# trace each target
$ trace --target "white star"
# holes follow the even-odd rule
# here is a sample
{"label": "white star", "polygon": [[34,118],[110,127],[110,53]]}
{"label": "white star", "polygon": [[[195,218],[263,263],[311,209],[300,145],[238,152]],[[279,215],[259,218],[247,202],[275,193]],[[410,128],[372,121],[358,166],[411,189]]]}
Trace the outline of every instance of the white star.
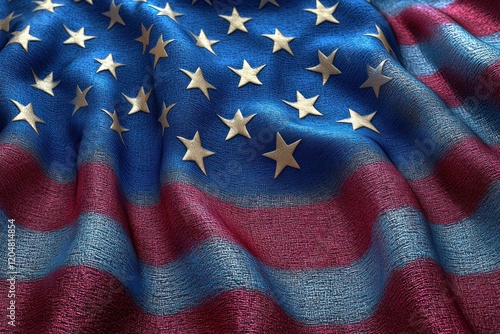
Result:
{"label": "white star", "polygon": [[394,54],[394,52],[392,48],[388,42],[384,33],[378,25],[376,25],[377,33],[378,34],[365,34],[365,36],[369,36],[377,39],[382,43],[387,52]]}
{"label": "white star", "polygon": [[93,86],[88,87],[82,92],[79,86],[77,84],[76,91],[76,95],[74,99],[69,103],[73,104],[75,106],[72,115],[74,115],[78,109],[88,106],[88,101],[87,103],[86,96],[87,94]]}
{"label": "white star", "polygon": [[263,34],[262,36],[266,37],[274,41],[273,49],[273,53],[275,53],[278,51],[283,49],[293,56],[295,56],[294,55],[289,45],[289,43],[295,39],[295,37],[287,37],[282,34],[280,30],[276,28],[274,33],[273,35],[269,34]]}
{"label": "white star", "polygon": [[371,120],[372,120],[376,113],[377,112],[374,112],[370,114],[365,116],[361,116],[360,114],[355,111],[349,108],[350,118],[345,119],[337,121],[337,122],[344,123],[348,123],[352,124],[353,130],[356,130],[362,127],[365,127],[369,129],[378,133],[380,133],[378,129],[376,129],[376,127],[371,124]]}
{"label": "white star", "polygon": [[338,5],[338,3],[334,5],[331,7],[327,8],[318,0],[316,0],[316,9],[306,9],[304,10],[313,13],[317,15],[316,26],[326,21],[334,23],[340,23],[337,19],[333,17],[333,13],[334,13]]}
{"label": "white star", "polygon": [[231,16],[221,15],[218,16],[229,22],[230,24],[227,34],[230,34],[237,30],[239,30],[247,33],[248,31],[244,24],[249,21],[253,19],[249,18],[242,18],[239,14],[236,8],[234,6]]}
{"label": "white star", "polygon": [[318,58],[320,63],[314,67],[307,68],[307,70],[323,74],[322,75],[323,83],[324,86],[331,75],[341,74],[341,71],[333,65],[334,58],[338,50],[339,49],[335,49],[327,58],[321,51],[318,50]]}
{"label": "white star", "polygon": [[219,117],[228,128],[229,126],[229,131],[227,135],[225,140],[229,140],[237,135],[241,135],[248,138],[252,138],[251,137],[246,127],[247,123],[251,121],[256,114],[252,114],[244,118],[239,108],[235,114],[234,113],[233,119],[228,119],[224,118],[219,115]]}
{"label": "white star", "polygon": [[[210,0],[205,0],[206,3],[210,5],[212,5]],[[198,0],[192,0],[192,5],[194,5],[197,1]]]}
{"label": "white star", "polygon": [[68,39],[63,42],[63,44],[75,44],[83,48],[85,48],[85,41],[90,40],[95,38],[95,36],[89,36],[85,35],[84,29],[86,29],[84,27],[80,28],[77,32],[71,30],[64,25],[63,26],[66,31],[70,36]]}
{"label": "white star", "polygon": [[116,6],[114,0],[112,0],[109,11],[102,13],[106,17],[110,18],[110,22],[107,29],[109,29],[113,27],[116,23],[118,23],[124,26],[126,25],[119,13],[120,8],[124,4],[118,4],[120,5]]}
{"label": "white star", "polygon": [[169,40],[163,41],[162,36],[161,34],[160,36],[155,47],[150,50],[149,53],[154,55],[155,56],[154,63],[154,68],[155,68],[160,58],[165,58],[169,56],[165,50],[165,47],[170,43],[174,41],[175,40]]}
{"label": "white star", "polygon": [[12,32],[13,37],[12,37],[6,45],[8,45],[12,43],[17,43],[21,45],[24,49],[27,53],[28,52],[29,42],[36,41],[41,41],[41,40],[31,35],[30,34],[30,27],[28,24],[22,31],[18,31]]}
{"label": "white star", "polygon": [[101,64],[101,65],[96,72],[97,73],[107,70],[113,75],[113,77],[117,80],[116,70],[118,67],[125,66],[124,64],[118,63],[114,61],[112,54],[110,54],[104,59],[99,59],[95,58],[93,59]]}
{"label": "white star", "polygon": [[169,127],[169,122],[168,124],[167,116],[170,111],[175,105],[175,103],[167,107],[166,106],[165,102],[163,102],[162,114],[161,115],[158,120],[158,122],[160,122],[162,126],[162,136],[164,136],[165,130],[165,129]]}
{"label": "white star", "polygon": [[142,43],[143,49],[142,53],[144,54],[146,50],[146,48],[149,44],[150,40],[150,35],[153,25],[151,25],[147,30],[145,27],[141,22],[141,36],[135,39],[135,41]]}
{"label": "white star", "polygon": [[296,160],[294,159],[293,154],[297,146],[301,141],[300,139],[289,145],[285,142],[280,133],[278,131],[276,138],[276,150],[264,154],[262,155],[266,157],[272,159],[276,161],[275,179],[278,177],[285,167],[289,166],[300,170],[300,167]]}
{"label": "white star", "polygon": [[19,114],[15,116],[12,120],[13,122],[16,121],[26,121],[33,129],[37,134],[38,135],[39,133],[37,129],[37,123],[45,123],[44,121],[35,115],[33,107],[31,103],[25,106],[16,101],[12,100],[11,100],[19,110]]}
{"label": "white star", "polygon": [[9,32],[10,28],[10,22],[14,19],[19,17],[22,15],[14,15],[14,12],[12,12],[2,20],[0,20],[0,31],[2,31]]}
{"label": "white star", "polygon": [[195,73],[182,69],[180,69],[183,73],[190,77],[191,80],[189,84],[186,89],[193,89],[197,88],[201,90],[208,100],[210,100],[208,89],[213,89],[215,90],[216,88],[206,81],[203,74],[202,70],[198,67]]}
{"label": "white star", "polygon": [[376,69],[368,65],[367,66],[367,70],[368,78],[359,88],[366,88],[370,87],[374,89],[373,90],[378,99],[381,86],[393,79],[382,74],[383,66],[387,60],[383,60]]}
{"label": "white star", "polygon": [[[91,5],[93,5],[93,0],[85,0],[85,2]],[[83,1],[81,0],[75,0],[73,1],[77,3]]]}
{"label": "white star", "polygon": [[111,129],[119,134],[121,140],[123,144],[125,144],[124,141],[122,133],[125,132],[129,131],[130,130],[123,127],[122,127],[119,121],[116,111],[113,111],[113,114],[104,109],[100,109],[104,112],[113,120],[113,122],[109,129]]}
{"label": "white star", "polygon": [[216,54],[211,46],[219,42],[218,40],[209,40],[205,33],[204,32],[201,28],[199,36],[196,35],[192,33],[190,34],[195,38],[196,42],[196,46],[197,46],[201,48],[205,48],[210,52],[215,55]]}
{"label": "white star", "polygon": [[53,72],[49,73],[42,81],[36,74],[32,68],[32,73],[35,80],[35,84],[32,84],[31,86],[44,92],[52,96],[54,96],[53,89],[61,82],[59,81],[53,82]]}
{"label": "white star", "polygon": [[314,106],[314,105],[319,97],[319,95],[317,95],[311,98],[306,99],[298,90],[296,93],[297,98],[297,102],[293,102],[284,101],[283,99],[283,102],[299,111],[299,118],[303,118],[310,114],[313,115],[322,116],[322,115]]}
{"label": "white star", "polygon": [[268,3],[270,3],[277,7],[279,7],[279,4],[275,1],[277,0],[261,0],[259,5],[259,9],[261,9]]}
{"label": "white star", "polygon": [[151,91],[147,92],[146,94],[143,87],[141,87],[136,97],[134,98],[128,96],[122,93],[122,94],[132,106],[131,110],[128,112],[128,116],[136,113],[140,111],[142,111],[146,113],[150,113],[150,111],[147,103],[151,93]]}
{"label": "white star", "polygon": [[52,0],[45,0],[43,1],[34,1],[34,3],[38,5],[33,11],[33,12],[41,10],[46,10],[52,13],[54,13],[54,8],[65,6],[62,4],[52,3]]}
{"label": "white star", "polygon": [[262,85],[261,81],[257,78],[258,73],[267,65],[263,65],[253,69],[245,59],[243,62],[243,68],[241,69],[236,69],[228,66],[228,68],[232,70],[235,73],[240,76],[240,81],[238,87],[241,87],[249,83],[252,83],[258,85]]}
{"label": "white star", "polygon": [[204,158],[216,154],[214,152],[207,150],[202,147],[201,140],[198,130],[192,140],[191,140],[178,136],[177,137],[184,145],[187,150],[182,160],[185,161],[195,161],[198,166],[203,173],[207,175],[204,163]]}
{"label": "white star", "polygon": [[162,8],[152,5],[148,5],[151,7],[159,11],[160,12],[156,15],[159,16],[167,16],[177,23],[178,23],[177,19],[175,19],[179,16],[182,16],[183,14],[175,12],[167,2],[164,8]]}

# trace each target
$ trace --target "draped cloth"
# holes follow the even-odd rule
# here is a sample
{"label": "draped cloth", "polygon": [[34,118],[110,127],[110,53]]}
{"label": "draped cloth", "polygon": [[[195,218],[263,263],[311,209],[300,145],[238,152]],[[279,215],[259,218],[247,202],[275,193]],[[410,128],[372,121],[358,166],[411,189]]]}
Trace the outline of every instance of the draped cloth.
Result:
{"label": "draped cloth", "polygon": [[500,8],[498,0],[321,0],[143,0],[41,0],[3,0],[0,11],[0,332],[14,333],[499,333],[500,319]]}

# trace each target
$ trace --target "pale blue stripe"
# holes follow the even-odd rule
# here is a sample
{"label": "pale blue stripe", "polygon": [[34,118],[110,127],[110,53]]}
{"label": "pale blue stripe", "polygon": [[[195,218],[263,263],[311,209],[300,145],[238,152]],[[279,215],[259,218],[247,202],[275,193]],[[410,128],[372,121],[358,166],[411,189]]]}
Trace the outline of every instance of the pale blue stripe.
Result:
{"label": "pale blue stripe", "polygon": [[500,32],[498,32],[496,33],[491,35],[479,37],[481,38],[479,39],[485,43],[489,44],[489,46],[499,49],[500,49]]}
{"label": "pale blue stripe", "polygon": [[426,5],[431,6],[437,8],[445,8],[455,1],[453,0],[417,0],[419,1],[411,0],[370,0],[374,5],[385,14],[391,16],[395,16],[401,12],[405,9],[417,5]]}
{"label": "pale blue stripe", "polygon": [[404,45],[400,46],[400,51],[402,55],[401,61],[406,69],[412,74],[416,76],[425,76],[433,74],[441,68],[453,66],[457,67],[463,64],[468,64],[467,68],[462,66],[464,77],[473,78],[495,62],[500,60],[500,51],[493,48],[486,43],[487,38],[483,37],[480,39],[472,35],[462,27],[454,23],[441,24],[433,37],[430,41],[424,41],[415,45]]}
{"label": "pale blue stripe", "polygon": [[422,46],[424,43],[413,45],[400,45],[400,51],[402,56],[400,60],[405,68],[414,76],[425,76],[430,75],[435,73],[440,69],[437,65],[427,59],[427,56],[422,49]]}
{"label": "pale blue stripe", "polygon": [[500,112],[499,107],[491,103],[487,100],[482,100],[475,97],[468,97],[462,106],[455,108],[450,108],[454,115],[461,118],[478,137],[485,143],[490,146],[496,146],[500,144]]}
{"label": "pale blue stripe", "polygon": [[[167,265],[159,266],[149,266],[138,261],[131,242],[119,223],[105,216],[94,214],[87,214],[80,217],[78,223],[54,232],[35,232],[18,227],[16,235],[17,241],[17,257],[20,280],[39,279],[61,266],[86,265],[111,274],[119,279],[139,306],[145,311],[157,315],[174,314],[198,305],[203,301],[225,291],[240,289],[260,291],[270,296],[295,320],[308,324],[345,324],[360,321],[372,315],[381,299],[390,273],[417,259],[433,259],[441,263],[446,272],[456,275],[468,275],[489,272],[500,266],[500,233],[499,214],[496,206],[500,195],[499,186],[495,185],[477,212],[472,217],[459,223],[446,226],[431,226],[430,230],[422,215],[412,208],[391,211],[381,215],[375,224],[372,233],[372,246],[362,258],[346,267],[309,270],[283,270],[267,266],[258,261],[241,246],[222,240],[207,240],[179,259]],[[0,251],[0,262],[5,263],[7,254]],[[6,237],[6,224],[2,223],[2,240]],[[3,265],[0,272],[2,277],[7,276]]]}
{"label": "pale blue stripe", "polygon": [[500,267],[500,211],[498,207],[500,200],[500,183],[494,183],[488,195],[483,201],[476,212],[471,216],[453,224],[441,225],[429,224],[433,237],[435,247],[439,252],[439,259],[445,271],[454,273],[465,272],[488,272]]}

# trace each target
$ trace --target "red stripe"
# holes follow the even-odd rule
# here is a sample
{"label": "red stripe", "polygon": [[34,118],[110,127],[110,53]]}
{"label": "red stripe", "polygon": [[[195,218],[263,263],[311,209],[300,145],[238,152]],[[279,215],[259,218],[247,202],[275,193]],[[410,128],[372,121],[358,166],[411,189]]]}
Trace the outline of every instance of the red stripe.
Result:
{"label": "red stripe", "polygon": [[456,0],[451,4],[442,10],[467,30],[474,36],[486,36],[500,31],[500,3],[496,0]]}
{"label": "red stripe", "polygon": [[[207,238],[224,238],[239,243],[255,256],[269,265],[290,269],[347,265],[358,259],[368,250],[371,239],[371,227],[379,213],[406,206],[417,206],[410,188],[391,164],[381,163],[361,167],[347,178],[339,196],[323,203],[287,208],[253,209],[238,207],[217,199],[190,185],[175,183],[162,187],[162,201],[151,207],[143,207],[127,203],[120,205],[116,176],[110,168],[96,163],[84,164],[78,174],[78,187],[75,192],[76,183],[58,184],[44,175],[34,160],[25,151],[10,145],[6,158],[25,161],[17,169],[5,168],[0,169],[0,187],[7,191],[0,193],[0,201],[10,217],[15,218],[18,224],[30,229],[46,231],[55,230],[73,222],[78,216],[77,212],[95,212],[104,214],[119,220],[129,231],[139,258],[149,264],[158,265],[170,262]],[[13,182],[14,179],[22,179],[23,175],[29,175],[29,183]],[[359,207],[355,210],[349,210],[354,202]],[[9,160],[4,166],[13,166]],[[30,203],[26,204],[25,198],[30,198]],[[9,173],[11,178],[2,178]]]}
{"label": "red stripe", "polygon": [[[379,163],[361,167],[349,176],[341,190],[340,195],[322,203],[286,208],[241,208],[217,199],[192,186],[177,183],[163,186],[161,203],[150,207],[142,207],[121,201],[115,174],[108,166],[90,162],[80,168],[77,182],[59,184],[49,179],[27,153],[16,146],[6,145],[0,147],[0,157],[4,163],[0,169],[0,201],[9,217],[15,218],[18,224],[30,229],[46,231],[55,230],[73,222],[82,212],[96,212],[110,216],[121,222],[130,235],[139,258],[145,263],[155,265],[169,263],[207,238],[224,238],[242,245],[261,261],[275,267],[289,269],[318,268],[347,265],[363,256],[370,246],[372,225],[380,213],[407,206],[419,208],[412,187],[423,206],[422,212],[433,222],[443,224],[455,222],[471,214],[488,191],[489,184],[498,177],[498,159],[488,147],[475,140],[465,140],[450,151],[438,165],[435,175],[411,183],[411,188],[393,166],[387,163]],[[17,161],[15,169],[11,168],[13,161]]]}
{"label": "red stripe", "polygon": [[429,40],[436,32],[440,25],[453,22],[453,20],[442,12],[435,8],[423,5],[415,5],[404,10],[395,17],[386,17],[391,26],[399,44],[402,45],[412,45],[417,44],[421,41]]}
{"label": "red stripe", "polygon": [[[195,308],[177,314],[165,316],[153,316],[141,310],[127,294],[120,283],[112,276],[88,267],[61,268],[43,280],[32,282],[16,282],[16,329],[23,333],[159,333],[344,333],[463,333],[492,333],[500,327],[500,319],[497,306],[498,288],[500,284],[500,272],[462,277],[445,277],[439,267],[432,262],[416,261],[393,273],[389,281],[384,297],[373,316],[359,323],[342,326],[309,326],[298,323],[285,313],[268,297],[259,292],[239,290],[223,293]],[[3,293],[0,303],[1,310],[6,310],[8,300]],[[0,283],[0,291],[8,291],[7,282],[3,279]],[[8,329],[6,320],[0,322],[0,331]]]}
{"label": "red stripe", "polygon": [[404,10],[394,17],[387,17],[387,18],[400,45],[413,45],[425,40],[429,40],[436,32],[440,25],[448,23],[457,23],[470,33],[475,36],[479,37],[489,35],[500,31],[500,7],[497,0],[457,0],[449,6],[443,9],[438,9],[430,6],[422,5],[418,5],[412,6]]}
{"label": "red stripe", "polygon": [[[455,300],[459,306],[473,329],[475,333],[493,333],[499,330],[500,326],[500,270],[498,269],[490,274],[482,274],[482,279],[477,279],[477,276],[470,276],[456,277],[451,275],[446,278],[451,291],[451,298]],[[482,302],[470,302],[478,300]]]}
{"label": "red stripe", "polygon": [[15,218],[19,225],[35,230],[48,231],[59,229],[73,222],[84,212],[92,212],[105,214],[122,222],[126,222],[126,216],[123,209],[118,183],[114,171],[105,165],[99,164],[86,164],[80,168],[77,180],[66,183],[56,182],[47,175],[35,158],[19,146],[11,144],[2,144],[0,149],[0,203],[10,218]]}
{"label": "red stripe", "polygon": [[418,77],[421,81],[438,94],[441,99],[450,107],[456,107],[460,106],[465,102],[474,100],[479,101],[492,101],[500,105],[500,61],[494,63],[484,70],[474,78],[470,78],[464,77],[464,72],[453,68],[446,67],[431,75]]}
{"label": "red stripe", "polygon": [[428,220],[436,224],[445,224],[466,218],[474,212],[482,199],[487,193],[492,182],[500,179],[500,153],[491,149],[479,140],[469,139],[450,149],[444,158],[438,161],[434,174],[426,178],[411,182],[410,185],[419,199],[423,210]]}
{"label": "red stripe", "polygon": [[[157,242],[168,239],[179,240],[186,239],[186,231],[190,231],[191,236],[188,247],[194,246],[215,233],[242,245],[255,256],[270,265],[287,269],[319,268],[335,266],[345,266],[357,260],[367,252],[371,242],[371,228],[380,213],[407,206],[418,206],[417,202],[411,194],[411,190],[393,166],[385,163],[378,163],[359,168],[346,180],[339,196],[322,203],[296,207],[259,209],[237,207],[209,196],[196,188],[186,187],[181,184],[169,185],[163,188],[163,203],[176,203],[165,213],[169,221],[178,223],[179,225],[170,224],[163,235],[158,234]],[[161,225],[165,216],[160,214],[148,216],[157,221],[154,225]],[[148,212],[132,210],[137,213],[137,217],[144,216]],[[142,241],[151,245],[154,241],[143,239]],[[357,204],[357,210],[351,210],[353,203]],[[384,187],[384,191],[377,191]]]}
{"label": "red stripe", "polygon": [[492,100],[500,106],[500,60],[489,67],[480,74],[474,84],[468,85],[469,88],[473,87],[474,89],[473,96],[481,100]]}
{"label": "red stripe", "polygon": [[453,107],[457,107],[463,104],[458,94],[452,86],[450,81],[445,78],[444,74],[447,71],[443,70],[439,70],[439,71],[433,74],[425,76],[420,76],[417,78],[421,81],[436,93],[448,106]]}

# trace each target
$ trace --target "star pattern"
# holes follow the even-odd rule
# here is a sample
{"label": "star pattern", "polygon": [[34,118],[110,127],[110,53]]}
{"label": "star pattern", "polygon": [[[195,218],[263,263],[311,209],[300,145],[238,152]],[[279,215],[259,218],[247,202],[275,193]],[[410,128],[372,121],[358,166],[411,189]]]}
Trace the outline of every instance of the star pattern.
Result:
{"label": "star pattern", "polygon": [[195,134],[193,139],[191,140],[178,136],[177,137],[184,145],[187,151],[182,159],[184,161],[194,161],[205,175],[207,175],[204,162],[204,158],[208,157],[216,153],[211,151],[210,151],[202,147],[201,140],[198,130]]}
{"label": "star pattern", "polygon": [[10,28],[10,22],[14,19],[19,17],[21,15],[14,15],[14,12],[11,12],[9,15],[2,20],[0,20],[0,31],[2,31],[9,32]]}
{"label": "star pattern", "polygon": [[174,41],[175,40],[169,40],[163,41],[163,37],[161,34],[160,36],[155,47],[150,50],[149,53],[154,55],[155,59],[154,60],[154,64],[153,68],[156,68],[158,62],[161,58],[165,58],[169,56],[165,50],[165,47],[170,43]]}
{"label": "star pattern", "polygon": [[228,66],[228,68],[232,70],[235,73],[240,76],[240,79],[238,87],[240,87],[244,86],[249,83],[251,83],[257,85],[262,85],[262,82],[258,79],[257,74],[267,65],[262,65],[256,68],[252,68],[246,60],[244,60],[243,63],[243,67],[240,69],[236,69]]}
{"label": "star pattern", "polygon": [[124,26],[126,25],[119,13],[120,8],[124,4],[118,4],[120,5],[116,6],[114,0],[112,0],[109,11],[102,13],[102,14],[110,19],[110,22],[107,29],[111,29],[116,23],[118,23]]}
{"label": "star pattern", "polygon": [[[272,332],[346,331],[391,332],[392,326],[406,332],[440,332],[433,328],[494,331],[500,303],[494,302],[500,264],[494,234],[499,213],[497,149],[500,138],[498,119],[498,46],[500,34],[486,35],[496,26],[494,1],[272,0],[100,0],[6,0],[0,11],[1,64],[0,107],[0,193],[5,240],[21,255],[11,265],[17,284],[18,327],[47,327],[69,332],[90,329],[102,332],[152,331],[195,331]],[[22,312],[31,302],[48,312]],[[425,3],[398,14],[411,3]],[[403,306],[391,309],[391,299]],[[429,16],[446,23],[437,26]]]}
{"label": "star pattern", "polygon": [[231,16],[221,15],[218,16],[224,19],[230,23],[227,34],[231,34],[237,30],[243,31],[243,32],[247,33],[248,31],[246,27],[245,28],[245,23],[253,19],[249,18],[242,18],[236,8],[233,8]]}
{"label": "star pattern", "polygon": [[365,36],[369,36],[377,39],[381,42],[388,53],[390,53],[394,54],[394,52],[392,48],[388,42],[384,33],[378,25],[376,25],[377,34],[373,34],[371,33],[369,34],[365,34]]}
{"label": "star pattern", "polygon": [[100,109],[104,112],[113,120],[112,124],[109,128],[118,133],[123,144],[125,144],[123,136],[123,133],[128,131],[130,130],[123,127],[122,127],[119,121],[116,111],[112,111],[114,112],[112,114],[106,110],[104,109]]}
{"label": "star pattern", "polygon": [[12,120],[13,122],[16,121],[26,121],[39,136],[39,133],[37,127],[37,123],[45,123],[44,121],[37,116],[34,112],[34,110],[32,104],[30,103],[26,106],[14,100],[10,100],[12,101],[19,111],[19,114],[15,116]]}
{"label": "star pattern", "polygon": [[52,0],[45,0],[43,1],[34,1],[34,3],[38,5],[33,11],[33,12],[41,10],[45,10],[50,12],[52,13],[56,12],[54,10],[55,8],[64,6],[63,4],[53,3]]}
{"label": "star pattern", "polygon": [[32,68],[32,72],[35,82],[36,83],[31,85],[31,86],[44,92],[52,96],[54,96],[54,94],[53,89],[59,85],[60,81],[53,82],[53,72],[49,73],[43,80],[38,77],[35,73],[33,69]]}
{"label": "star pattern", "polygon": [[144,54],[148,45],[149,45],[150,41],[150,35],[153,25],[151,25],[147,30],[144,25],[144,24],[141,23],[141,36],[135,39],[135,41],[139,42],[142,44],[143,48],[142,54]]}
{"label": "star pattern", "polygon": [[318,54],[319,64],[313,67],[307,68],[307,70],[323,74],[322,75],[323,83],[324,86],[326,84],[331,75],[337,75],[342,73],[338,68],[333,65],[334,59],[338,50],[339,49],[335,49],[327,58],[319,49]]}
{"label": "star pattern", "polygon": [[349,111],[350,117],[346,119],[343,119],[336,122],[343,123],[348,123],[352,124],[353,131],[354,130],[356,130],[360,128],[365,127],[377,133],[381,133],[379,131],[371,122],[371,121],[377,112],[374,112],[370,114],[365,116],[361,116],[360,114],[355,111],[351,109],[349,109]]}
{"label": "star pattern", "polygon": [[175,12],[171,7],[169,3],[166,3],[165,7],[163,8],[162,8],[152,5],[149,6],[159,11],[157,15],[158,16],[166,16],[170,18],[178,24],[177,17],[182,16],[183,16],[183,14]]}
{"label": "star pattern", "polygon": [[122,94],[126,99],[132,106],[132,107],[128,113],[128,115],[131,115],[136,113],[140,111],[142,111],[146,113],[150,113],[150,111],[147,103],[151,93],[151,91],[147,92],[146,94],[143,87],[141,87],[136,97],[134,98],[128,96],[122,93]]}
{"label": "star pattern", "polygon": [[316,8],[314,9],[306,9],[304,10],[313,13],[317,15],[316,26],[317,26],[326,21],[326,22],[339,23],[337,19],[333,17],[333,13],[334,13],[338,5],[338,3],[328,8],[327,8],[318,0],[316,0]]}
{"label": "star pattern", "polygon": [[207,98],[209,101],[210,99],[208,89],[213,89],[215,90],[216,88],[206,81],[204,77],[203,73],[200,67],[198,67],[196,71],[194,73],[184,69],[180,69],[183,73],[187,75],[191,80],[186,89],[196,89],[194,88],[200,89]]}
{"label": "star pattern", "polygon": [[225,139],[226,141],[236,136],[237,135],[241,135],[248,138],[252,138],[251,137],[246,127],[247,123],[251,121],[256,114],[252,114],[244,118],[240,109],[239,108],[235,114],[234,113],[233,119],[226,119],[219,115],[218,116],[225,125],[229,127],[229,131]]}
{"label": "star pattern", "polygon": [[319,97],[319,95],[317,95],[311,98],[305,98],[298,90],[296,93],[297,98],[297,102],[292,102],[284,101],[283,99],[283,102],[299,111],[299,118],[303,118],[307,116],[308,115],[313,115],[322,116],[322,115],[314,106],[314,105]]}
{"label": "star pattern", "polygon": [[293,52],[288,44],[296,38],[294,37],[287,37],[282,34],[280,30],[276,28],[274,34],[263,34],[262,36],[266,37],[272,40],[273,40],[274,43],[272,52],[275,53],[282,49],[286,51],[293,56],[294,56]]}
{"label": "star pattern", "polygon": [[215,55],[216,54],[211,46],[219,42],[218,40],[212,40],[208,39],[208,38],[202,28],[199,35],[198,36],[192,33],[190,34],[195,38],[196,42],[196,46],[207,49],[210,52]]}
{"label": "star pattern", "polygon": [[99,59],[95,58],[93,59],[101,64],[101,65],[96,72],[97,73],[101,72],[102,71],[106,71],[106,70],[110,72],[117,81],[117,77],[116,70],[118,67],[125,66],[124,64],[118,63],[114,61],[112,54],[110,54],[104,59]]}
{"label": "star pattern", "polygon": [[162,138],[164,135],[166,127],[167,129],[170,126],[167,119],[168,114],[175,105],[175,103],[167,107],[165,103],[166,102],[163,102],[162,113],[159,118],[158,121],[162,126]]}
{"label": "star pattern", "polygon": [[367,70],[368,78],[359,88],[372,88],[378,99],[381,86],[393,79],[382,74],[383,67],[387,60],[383,60],[377,67],[376,69],[368,65],[367,66]]}
{"label": "star pattern", "polygon": [[26,52],[28,52],[29,46],[29,42],[37,42],[41,41],[41,40],[31,35],[30,34],[30,27],[28,24],[22,31],[18,31],[12,32],[13,37],[12,37],[6,45],[12,44],[13,43],[17,43],[21,45]]}
{"label": "star pattern", "polygon": [[62,43],[65,44],[75,44],[83,48],[85,48],[85,41],[90,40],[95,38],[95,36],[86,36],[84,31],[84,27],[81,28],[77,31],[73,31],[68,28],[64,25],[63,26],[64,28],[69,35],[70,37]]}
{"label": "star pattern", "polygon": [[[294,153],[302,138],[288,145],[279,132],[276,132],[276,149],[262,155],[277,162],[274,177],[278,178],[286,167],[301,169],[294,157]],[[182,161],[194,161],[202,172],[207,175],[204,159],[216,153],[205,149],[202,145],[198,130],[192,139],[176,136],[187,149]],[[228,129],[225,141],[231,140],[239,135],[251,139],[247,126],[257,114],[244,115],[238,108],[231,119],[217,115],[220,120]],[[326,85],[331,76],[343,74],[334,64],[338,48],[326,56],[321,50],[317,50],[319,64],[305,69],[322,75],[322,85]],[[239,77],[238,89],[250,84],[257,86],[263,85],[258,76],[266,66],[265,64],[255,67],[250,65],[246,58],[240,68],[226,66]],[[367,78],[359,88],[372,88],[377,99],[382,87],[394,78],[382,74],[387,58],[374,68],[366,64]],[[281,101],[298,111],[299,120],[309,115],[324,116],[315,106],[319,95],[307,98],[297,89],[295,101]],[[130,106],[127,116],[141,112],[151,114],[148,103],[154,88],[146,92],[144,86],[140,86],[135,97],[121,93]],[[316,8],[305,8],[304,11],[316,15],[316,26],[326,23],[341,24],[334,16],[339,3],[326,7],[320,0],[316,0]],[[179,70],[191,79],[186,89],[199,89],[209,101],[209,91],[217,89],[206,80],[200,66],[194,72],[179,67]],[[353,129],[367,128],[377,133],[381,133],[371,122],[377,112],[363,116],[349,108],[349,117],[335,122],[351,124]],[[282,50],[294,56],[290,43],[297,38],[284,35],[276,26],[273,33],[260,35],[273,41],[272,54]],[[231,15],[218,15],[229,24],[227,36],[237,31],[248,33],[246,25],[253,18],[241,16],[236,7],[232,7]],[[46,123],[35,114],[32,104],[24,105],[16,101],[11,100],[20,112],[12,121],[26,121],[38,135],[37,123]],[[62,27],[69,36],[62,44],[73,44],[86,49],[86,42],[97,37],[86,35],[84,26],[73,32],[65,23]],[[31,86],[54,97],[54,90],[62,81],[54,81],[54,75],[51,71],[44,79],[40,79],[32,68],[32,72],[35,82]],[[30,42],[42,42],[39,38],[31,36],[29,24],[21,30],[12,32],[12,37],[7,44],[19,43],[28,54]],[[202,48],[215,55],[214,45],[221,41],[209,39],[204,29],[200,29],[198,35],[186,29],[194,39],[197,47]],[[154,56],[153,69],[157,66],[160,59],[169,57],[165,47],[175,40],[164,40],[161,33],[155,45],[148,52]],[[108,71],[118,81],[117,68],[125,65],[115,61],[110,52],[104,59],[93,58],[100,65],[96,72]],[[69,102],[74,106],[72,116],[79,110],[88,106],[87,95],[93,86],[89,86],[82,91],[80,85],[76,85],[75,97]],[[101,14],[110,19],[107,29],[111,29],[117,24],[126,25],[120,14],[121,5],[112,0],[108,11]],[[143,56],[149,47],[154,24],[150,24],[148,28],[141,21],[141,35],[133,40],[142,44]],[[111,129],[119,135],[121,141],[125,145],[123,133],[131,131],[121,125],[116,109],[111,113],[104,109],[100,109],[112,119]],[[158,11],[157,16],[166,16],[178,24],[178,17],[185,15],[174,11],[168,2],[162,7],[148,5]],[[163,138],[166,129],[170,127],[167,116],[177,103],[167,105],[163,101],[161,114],[157,120],[161,126]],[[378,39],[389,53],[395,54],[380,26],[375,25],[377,33],[367,33],[363,35]],[[45,10],[54,13],[54,9],[64,5],[49,0],[34,1],[37,6],[33,11]],[[10,22],[20,16],[12,12],[0,21],[0,31],[10,32]],[[280,6],[276,0],[260,0],[259,9],[263,9],[269,3],[278,11]],[[93,0],[73,0],[77,2],[85,2],[93,6]],[[204,0],[207,4],[212,5],[211,0]],[[134,1],[147,3],[147,0],[135,0]],[[196,4],[198,0],[192,0],[192,5]],[[311,15],[303,13],[304,17]],[[181,52],[177,54],[188,56]],[[256,23],[255,28],[260,28]]]}
{"label": "star pattern", "polygon": [[75,97],[70,103],[74,105],[75,106],[72,115],[73,115],[81,108],[88,106],[88,103],[86,99],[86,96],[90,90],[93,86],[88,87],[82,92],[79,86],[77,84],[76,91],[76,95]]}
{"label": "star pattern", "polygon": [[298,145],[302,140],[300,139],[291,144],[287,144],[284,140],[279,132],[277,132],[276,139],[276,150],[264,154],[262,155],[266,157],[272,159],[276,161],[275,180],[281,173],[285,167],[289,166],[297,169],[301,169],[299,165],[293,156],[294,152]]}

